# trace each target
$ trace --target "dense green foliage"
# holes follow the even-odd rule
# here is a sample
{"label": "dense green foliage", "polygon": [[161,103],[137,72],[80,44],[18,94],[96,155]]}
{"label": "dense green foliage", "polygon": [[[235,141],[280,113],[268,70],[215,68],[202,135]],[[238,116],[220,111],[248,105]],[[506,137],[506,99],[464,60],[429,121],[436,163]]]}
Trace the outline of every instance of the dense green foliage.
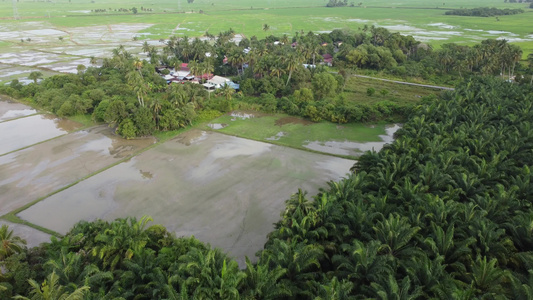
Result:
{"label": "dense green foliage", "polygon": [[[533,294],[533,232],[531,224],[533,191],[531,180],[533,140],[533,92],[528,85],[519,86],[494,79],[479,78],[466,81],[444,97],[417,107],[410,119],[398,133],[396,141],[378,153],[370,152],[361,157],[350,177],[339,182],[330,182],[329,187],[311,200],[301,190],[287,201],[286,208],[259,257],[257,264],[247,263],[246,269],[240,271],[236,262],[192,238],[173,239],[162,226],[147,227],[148,219],[121,219],[110,223],[102,221],[80,222],[63,238],[29,251],[19,249],[2,258],[1,263],[5,271],[0,278],[1,298],[34,293],[44,279],[58,293],[84,293],[86,299],[164,299],[357,299],[361,298],[402,299],[530,299]],[[14,241],[7,230],[5,236]]]}
{"label": "dense green foliage", "polygon": [[525,11],[521,9],[500,9],[493,7],[492,8],[486,7],[480,7],[478,8],[466,9],[466,8],[450,10],[444,13],[448,15],[471,16],[486,17],[506,15],[512,15],[522,13]]}

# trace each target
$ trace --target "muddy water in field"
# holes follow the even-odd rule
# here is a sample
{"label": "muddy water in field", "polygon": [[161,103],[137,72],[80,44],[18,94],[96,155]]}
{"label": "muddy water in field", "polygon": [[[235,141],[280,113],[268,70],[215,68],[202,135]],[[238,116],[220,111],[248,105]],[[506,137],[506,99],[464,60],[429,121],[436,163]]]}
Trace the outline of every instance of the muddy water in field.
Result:
{"label": "muddy water in field", "polygon": [[363,142],[341,141],[318,142],[316,141],[310,142],[306,145],[304,147],[317,151],[334,154],[341,155],[360,156],[364,152],[373,150],[376,151],[380,151],[386,143],[387,144],[392,143],[394,139],[394,133],[402,127],[396,124],[385,127],[386,135],[379,135],[382,141],[378,142]]}
{"label": "muddy water in field", "polygon": [[150,138],[135,140],[126,140],[112,134],[111,129],[104,126],[99,126],[66,135],[25,149],[0,156],[0,216],[7,213],[63,187],[124,158],[131,156],[137,151],[154,143],[156,139]]}
{"label": "muddy water in field", "polygon": [[286,199],[299,188],[306,190],[312,195],[329,180],[336,180],[346,175],[354,161],[292,149],[211,132],[191,130],[185,134],[147,151],[126,162],[120,164],[79,183],[46,199],[17,215],[23,219],[64,234],[78,221],[99,218],[110,220],[118,217],[151,215],[155,223],[162,224],[179,236],[194,236],[228,252],[243,264],[245,255],[253,258],[255,252],[263,247],[267,234],[273,230],[273,223],[278,220]]}
{"label": "muddy water in field", "polygon": [[1,122],[21,117],[31,115],[37,113],[37,111],[26,105],[19,103],[11,101],[4,97],[0,96],[0,122]]}
{"label": "muddy water in field", "polygon": [[28,146],[56,137],[67,133],[81,127],[82,124],[68,120],[59,119],[51,115],[36,115],[0,123],[0,135],[2,138],[2,143],[0,143],[0,155]]}

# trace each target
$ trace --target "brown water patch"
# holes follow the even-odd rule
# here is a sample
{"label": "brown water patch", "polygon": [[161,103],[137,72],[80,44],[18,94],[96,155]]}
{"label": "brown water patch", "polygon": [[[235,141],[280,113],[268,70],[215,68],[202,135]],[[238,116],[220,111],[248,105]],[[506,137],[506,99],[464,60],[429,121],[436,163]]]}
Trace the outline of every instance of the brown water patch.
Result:
{"label": "brown water patch", "polygon": [[152,173],[147,171],[139,170],[139,172],[140,172],[143,179],[151,179],[153,178],[153,174]]}
{"label": "brown water patch", "polygon": [[179,135],[173,139],[171,139],[187,146],[189,146],[194,143],[198,141],[202,140],[206,138],[207,132],[199,130],[193,129],[188,131],[187,131]]}
{"label": "brown water patch", "polygon": [[[129,140],[123,139],[111,133],[111,129],[105,126],[99,126],[76,132],[18,151],[0,157],[0,216],[65,186],[137,152],[141,149],[151,145],[155,142],[154,138],[149,139]],[[150,170],[149,167],[142,170]]]}
{"label": "brown water patch", "polygon": [[2,136],[2,143],[0,143],[0,155],[12,151],[41,142],[64,134],[68,133],[67,129],[73,130],[83,125],[70,121],[60,121],[49,115],[35,115],[30,117],[21,118],[0,123],[0,136]]}
{"label": "brown water patch", "polygon": [[63,118],[58,118],[57,116],[49,114],[46,114],[42,116],[46,119],[51,120],[55,123],[57,128],[64,131],[69,132],[71,132],[83,127],[83,124],[67,119]]}
{"label": "brown water patch", "polygon": [[275,125],[280,126],[280,127],[287,124],[293,124],[310,125],[314,123],[310,121],[300,118],[288,116],[289,117],[284,117],[279,119],[275,121]]}

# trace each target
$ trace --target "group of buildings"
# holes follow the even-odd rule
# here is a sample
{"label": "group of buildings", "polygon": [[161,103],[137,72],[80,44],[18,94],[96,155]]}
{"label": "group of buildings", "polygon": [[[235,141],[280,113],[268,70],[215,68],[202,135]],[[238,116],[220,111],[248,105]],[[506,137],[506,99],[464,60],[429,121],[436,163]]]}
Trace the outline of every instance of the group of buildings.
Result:
{"label": "group of buildings", "polygon": [[[215,90],[223,87],[226,85],[236,90],[240,89],[239,88],[239,84],[235,83],[228,78],[223,77],[211,74],[204,74],[196,76],[191,73],[187,63],[182,63],[179,70],[174,69],[170,69],[163,67],[157,69],[158,73],[167,81],[167,84],[177,83],[178,84],[182,84],[187,82],[197,84],[201,84],[208,90]],[[165,75],[163,71],[164,69],[168,69],[170,72]]]}

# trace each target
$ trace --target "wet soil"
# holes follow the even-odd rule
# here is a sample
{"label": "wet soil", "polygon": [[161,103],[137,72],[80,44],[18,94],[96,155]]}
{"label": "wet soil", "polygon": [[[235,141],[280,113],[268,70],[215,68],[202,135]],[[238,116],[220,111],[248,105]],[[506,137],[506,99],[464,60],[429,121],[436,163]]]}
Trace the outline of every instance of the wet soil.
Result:
{"label": "wet soil", "polygon": [[18,118],[30,115],[37,113],[36,110],[26,105],[16,102],[12,101],[8,98],[4,96],[0,96],[0,122]]}
{"label": "wet soil", "polygon": [[314,123],[306,119],[295,117],[289,117],[283,117],[275,121],[275,125],[280,127],[287,124],[293,124],[310,125]]}
{"label": "wet soil", "polygon": [[385,129],[386,133],[385,135],[379,135],[382,141],[376,142],[364,142],[342,141],[330,141],[324,142],[312,141],[303,147],[313,150],[337,155],[355,156],[356,157],[361,155],[367,151],[380,151],[386,143],[387,144],[392,143],[394,139],[394,133],[402,127],[397,124],[389,126]]}
{"label": "wet soil", "polygon": [[179,236],[193,235],[202,241],[224,249],[243,266],[245,254],[253,259],[255,252],[263,247],[268,233],[273,230],[273,223],[278,220],[288,198],[300,188],[308,191],[312,195],[329,180],[337,180],[347,174],[354,161],[292,149],[211,132],[192,130],[185,134],[149,150],[127,161],[83,181],[42,201],[17,215],[23,219],[64,234],[79,220],[92,220],[99,218],[110,220],[120,217],[151,215],[155,223],[162,224]]}
{"label": "wet soil", "polygon": [[82,124],[68,120],[59,119],[52,115],[35,115],[0,123],[0,136],[2,136],[2,143],[0,143],[0,155],[19,149],[59,136],[82,127]]}
{"label": "wet soil", "polygon": [[9,212],[61,188],[122,159],[131,156],[137,151],[154,143],[156,139],[150,138],[131,140],[126,140],[114,135],[107,126],[99,126],[69,134],[25,149],[0,156],[0,216]]}

